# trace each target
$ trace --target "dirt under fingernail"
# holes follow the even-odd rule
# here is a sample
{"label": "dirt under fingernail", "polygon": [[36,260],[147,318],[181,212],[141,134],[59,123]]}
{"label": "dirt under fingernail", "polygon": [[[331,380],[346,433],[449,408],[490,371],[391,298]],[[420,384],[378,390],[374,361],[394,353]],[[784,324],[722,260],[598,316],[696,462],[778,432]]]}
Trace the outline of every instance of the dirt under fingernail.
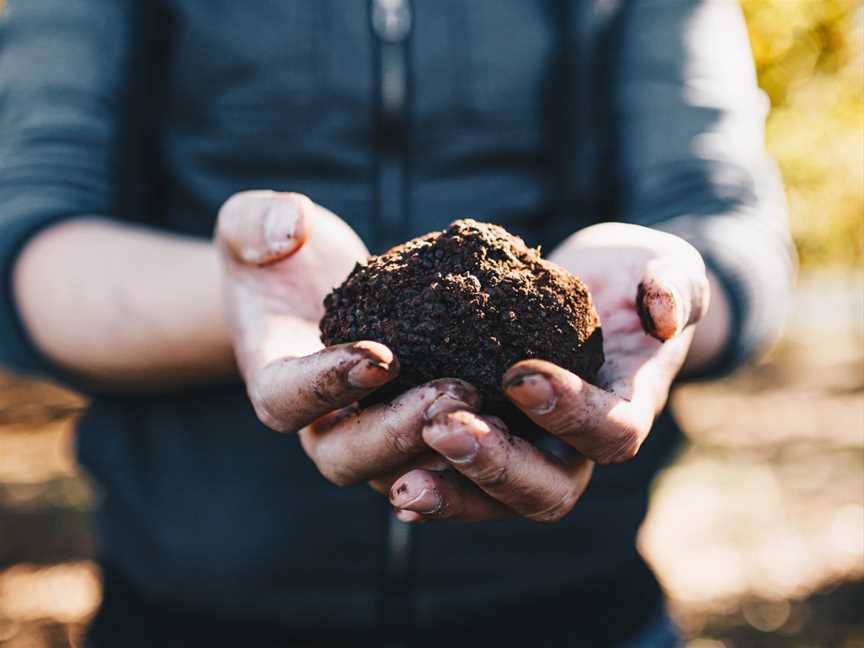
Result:
{"label": "dirt under fingernail", "polygon": [[387,382],[390,378],[390,367],[385,363],[368,359],[361,359],[349,370],[346,377],[349,384],[356,388],[367,389],[377,387]]}
{"label": "dirt under fingernail", "polygon": [[636,303],[637,313],[643,328],[645,332],[651,335],[655,335],[656,331],[656,326],[654,321],[646,304],[645,300],[647,292],[644,282],[640,282],[637,289]]}

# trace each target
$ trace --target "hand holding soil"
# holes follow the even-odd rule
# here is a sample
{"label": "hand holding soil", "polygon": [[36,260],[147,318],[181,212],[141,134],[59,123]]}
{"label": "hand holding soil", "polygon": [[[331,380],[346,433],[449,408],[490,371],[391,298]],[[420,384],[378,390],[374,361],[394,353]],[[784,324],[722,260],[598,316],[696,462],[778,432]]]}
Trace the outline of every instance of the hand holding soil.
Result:
{"label": "hand holding soil", "polygon": [[[551,256],[561,267],[539,259],[539,253],[496,226],[459,220],[444,232],[425,235],[355,267],[349,279],[327,298],[322,328],[324,342],[341,342],[358,336],[386,343],[403,359],[399,387],[446,375],[472,380],[485,398],[482,414],[459,411],[438,415],[423,428],[423,439],[449,462],[447,470],[414,469],[390,484],[385,479],[372,484],[382,492],[389,486],[390,499],[404,521],[450,518],[478,520],[517,515],[540,521],[557,521],[571,510],[587,485],[594,462],[613,463],[634,458],[667,398],[670,385],[686,357],[693,331],[685,327],[703,317],[708,303],[708,285],[701,257],[689,244],[671,235],[633,225],[607,224],[591,227],[571,237]],[[531,423],[568,444],[560,455],[551,455],[529,442]],[[562,268],[577,272],[591,289],[603,329],[602,337],[591,297],[582,282]]]}
{"label": "hand holding soil", "polygon": [[[323,476],[339,486],[368,481],[377,491],[388,494],[401,519],[411,521],[449,518],[476,521],[517,515],[540,521],[557,521],[571,510],[588,484],[594,461],[606,463],[632,459],[646,436],[686,355],[693,334],[686,324],[699,320],[707,305],[707,282],[699,253],[679,238],[644,228],[615,224],[598,225],[575,234],[550,255],[551,263],[500,228],[466,220],[370,259],[358,237],[341,219],[300,195],[250,191],[231,198],[221,210],[216,238],[222,250],[226,299],[239,364],[254,408],[265,425],[282,432],[297,432],[304,449]],[[530,442],[534,430],[563,440],[562,452],[553,455]],[[321,323],[325,349],[314,335],[326,291],[350,274],[350,278],[327,299],[327,312]]]}

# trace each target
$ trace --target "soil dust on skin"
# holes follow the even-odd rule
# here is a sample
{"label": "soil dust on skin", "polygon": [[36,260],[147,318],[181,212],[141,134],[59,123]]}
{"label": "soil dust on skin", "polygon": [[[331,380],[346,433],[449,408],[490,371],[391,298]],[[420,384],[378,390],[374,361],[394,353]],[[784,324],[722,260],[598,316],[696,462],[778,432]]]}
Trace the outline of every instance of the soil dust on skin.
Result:
{"label": "soil dust on skin", "polygon": [[[639,546],[667,590],[673,615],[684,631],[689,648],[862,648],[864,642],[864,487],[864,336],[860,330],[864,307],[864,274],[816,274],[801,279],[787,335],[766,360],[726,380],[684,386],[672,398],[688,437],[678,457],[656,480],[648,517],[640,535]],[[65,648],[81,645],[80,635],[99,601],[100,587],[88,517],[95,497],[70,456],[72,420],[84,403],[79,397],[45,384],[0,375],[0,647],[5,648]]]}

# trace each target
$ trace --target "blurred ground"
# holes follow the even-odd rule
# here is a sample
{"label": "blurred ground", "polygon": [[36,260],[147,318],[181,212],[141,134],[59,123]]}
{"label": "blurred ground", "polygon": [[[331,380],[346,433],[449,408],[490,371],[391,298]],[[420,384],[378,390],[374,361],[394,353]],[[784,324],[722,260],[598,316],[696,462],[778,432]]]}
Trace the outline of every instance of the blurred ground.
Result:
{"label": "blurred ground", "polygon": [[656,481],[650,513],[641,533],[640,547],[666,586],[675,617],[689,636],[702,638],[693,646],[759,646],[864,648],[864,474],[864,274],[822,271],[802,276],[786,337],[763,362],[726,381],[686,386],[677,392],[673,403],[689,438],[679,457]]}
{"label": "blurred ground", "polygon": [[[822,272],[805,274],[800,283],[787,336],[764,362],[726,381],[685,386],[675,395],[676,408],[689,436],[678,459],[659,477],[639,544],[667,588],[673,615],[689,638],[689,648],[814,647],[864,648],[864,423],[864,272]],[[82,403],[62,390],[0,377],[0,645],[4,648],[58,648],[76,645],[87,619],[99,602],[99,583],[87,521],[92,495],[69,457],[71,415]]]}

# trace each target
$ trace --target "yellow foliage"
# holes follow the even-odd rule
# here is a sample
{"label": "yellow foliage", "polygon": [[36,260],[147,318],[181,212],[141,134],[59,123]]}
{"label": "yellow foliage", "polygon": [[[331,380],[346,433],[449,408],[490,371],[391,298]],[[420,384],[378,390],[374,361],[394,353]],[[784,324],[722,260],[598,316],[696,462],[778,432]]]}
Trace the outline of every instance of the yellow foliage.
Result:
{"label": "yellow foliage", "polygon": [[860,265],[864,260],[864,3],[860,0],[741,0],[747,22],[761,86],[770,98],[772,107],[767,126],[767,145],[783,172],[789,202],[792,231],[804,264],[842,263]]}

